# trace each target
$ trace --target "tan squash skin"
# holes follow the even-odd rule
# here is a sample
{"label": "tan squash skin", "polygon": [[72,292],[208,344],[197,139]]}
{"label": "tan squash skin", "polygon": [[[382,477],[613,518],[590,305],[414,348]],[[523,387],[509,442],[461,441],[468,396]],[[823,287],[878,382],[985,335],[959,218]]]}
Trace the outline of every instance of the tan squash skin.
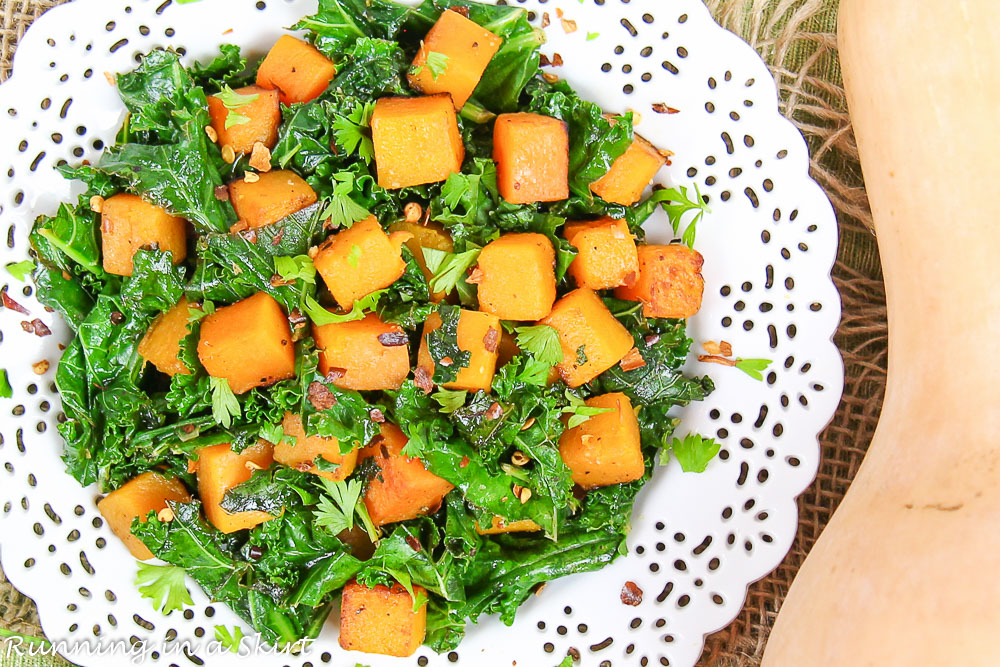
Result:
{"label": "tan squash skin", "polygon": [[890,339],[889,384],[880,425],[856,480],[796,578],[771,634],[764,660],[765,667],[1000,665],[996,642],[1000,619],[1000,262],[1000,131],[997,127],[1000,92],[1000,2],[992,0],[842,0],[840,7],[840,50],[851,109],[878,234],[887,290]]}

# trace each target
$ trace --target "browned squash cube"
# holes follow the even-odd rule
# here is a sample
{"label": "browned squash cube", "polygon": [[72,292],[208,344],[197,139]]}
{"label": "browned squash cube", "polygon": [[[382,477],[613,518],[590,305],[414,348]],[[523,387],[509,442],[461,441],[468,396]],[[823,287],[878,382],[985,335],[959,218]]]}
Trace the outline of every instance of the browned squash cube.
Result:
{"label": "browned squash cube", "polygon": [[373,215],[327,238],[321,245],[313,261],[316,268],[340,307],[350,311],[355,301],[373,292],[390,286],[405,273],[406,265],[401,254],[402,237],[395,236],[391,237],[385,233]]}
{"label": "browned squash cube", "polygon": [[260,511],[250,511],[230,513],[220,507],[226,492],[249,479],[254,470],[269,468],[273,460],[273,445],[260,439],[257,443],[238,453],[232,451],[230,444],[225,443],[201,448],[197,450],[197,469],[198,491],[207,520],[221,532],[228,533],[251,528],[273,518],[270,514]]}
{"label": "browned squash cube", "polygon": [[[395,583],[391,589],[380,584],[371,589],[353,580],[345,585],[342,594],[339,644],[343,649],[399,657],[411,657],[424,641],[426,626],[426,602],[414,611],[415,601],[402,585]],[[419,597],[426,592],[421,586],[413,586],[414,595]]]}
{"label": "browned squash cube", "polygon": [[239,95],[251,97],[256,96],[252,101],[233,109],[228,108],[218,95],[208,96],[208,107],[212,122],[212,126],[218,137],[217,142],[220,147],[230,146],[237,153],[251,153],[256,143],[260,142],[270,150],[276,143],[281,117],[278,91],[256,86],[248,86],[234,90]]}
{"label": "browned squash cube", "polygon": [[135,252],[144,247],[155,247],[164,252],[171,251],[173,264],[178,264],[186,260],[186,220],[170,215],[167,211],[132,194],[119,193],[104,200],[101,211],[101,232],[104,270],[115,275],[131,276],[133,271],[132,258]]}
{"label": "browned squash cube", "polygon": [[[353,449],[347,454],[341,454],[338,438],[315,436],[306,436],[300,416],[286,411],[282,424],[284,433],[295,438],[294,444],[283,441],[274,445],[274,460],[284,465],[315,474],[335,482],[343,480],[353,472],[356,466],[359,450]],[[313,461],[320,456],[330,463],[340,465],[335,471],[319,470]]]}
{"label": "browned squash cube", "polygon": [[190,502],[191,497],[183,483],[175,478],[167,478],[157,472],[145,472],[134,478],[98,502],[98,509],[113,533],[121,539],[134,557],[140,560],[148,560],[154,556],[149,549],[131,533],[131,526],[134,519],[138,517],[141,522],[145,522],[150,511],[159,511],[165,509],[168,501]]}
{"label": "browned squash cube", "polygon": [[572,473],[573,481],[582,488],[588,489],[639,480],[646,470],[641,450],[639,426],[629,398],[623,393],[610,393],[585,399],[586,406],[610,410],[590,417],[585,423],[564,431],[559,441],[560,455]]}
{"label": "browned squash cube", "polygon": [[190,306],[185,296],[169,310],[157,316],[138,345],[138,352],[146,361],[152,363],[159,371],[171,376],[180,374],[185,375],[191,372],[178,357],[183,339],[189,334],[189,315]]}
{"label": "browned squash cube", "polygon": [[256,85],[269,89],[278,89],[280,93],[280,101],[289,106],[295,103],[307,102],[321,95],[328,87],[336,73],[336,67],[330,60],[310,44],[289,35],[283,35],[277,41],[259,66],[256,77]]}
{"label": "browned squash cube", "polygon": [[[425,248],[449,252],[454,251],[454,245],[450,235],[441,224],[431,221],[424,223],[416,223],[402,221],[391,224],[389,228],[390,233],[400,232],[412,235],[405,243],[429,283],[433,276],[427,265],[423,250]],[[431,293],[431,300],[435,303],[439,303],[447,295],[443,292]]]}
{"label": "browned squash cube", "polygon": [[[472,391],[482,390],[489,393],[496,367],[501,330],[499,318],[491,314],[462,309],[459,318],[457,333],[457,342],[460,350],[470,352],[469,365],[459,370],[455,381],[443,383],[443,388]],[[417,367],[415,373],[418,377],[418,386],[428,386],[435,371],[435,363],[430,354],[427,342],[427,335],[442,326],[442,320],[439,312],[432,312],[424,324],[421,345],[418,352]]]}
{"label": "browned squash cube", "polygon": [[[454,10],[445,10],[424,39],[408,76],[410,85],[425,94],[450,93],[456,110],[461,110],[479,82],[486,68],[502,43],[502,39]],[[444,70],[436,75],[426,64],[427,56],[431,51],[447,58]]]}
{"label": "browned squash cube", "polygon": [[537,523],[529,519],[519,520],[511,522],[507,522],[499,516],[494,516],[489,527],[483,528],[476,522],[476,532],[481,535],[486,535],[512,533],[521,532],[537,532],[542,529]]}
{"label": "browned squash cube", "polygon": [[239,395],[257,386],[266,386],[295,375],[295,354],[288,320],[280,305],[268,294],[262,292],[220,309],[202,320],[198,350],[199,359],[209,375],[227,379],[233,392]]}
{"label": "browned squash cube", "polygon": [[357,321],[314,326],[313,333],[319,352],[319,369],[325,376],[333,371],[338,376],[332,383],[340,388],[364,391],[398,389],[410,372],[408,340],[407,334],[397,325],[384,323],[376,314],[372,313]]}
{"label": "browned squash cube", "polygon": [[639,245],[638,250],[639,277],[633,284],[620,287],[615,290],[615,296],[622,299],[642,302],[644,316],[659,318],[686,318],[695,315],[700,309],[704,288],[704,280],[701,273],[704,259],[700,253],[683,245]]}
{"label": "browned squash cube", "polygon": [[529,113],[510,113],[497,116],[494,128],[493,158],[497,164],[497,178],[499,191],[506,201],[516,204],[557,201],[569,197],[568,178],[569,152],[568,128],[565,122],[548,116]]}
{"label": "browned squash cube", "polygon": [[406,456],[401,453],[409,438],[394,424],[384,423],[381,428],[381,435],[376,437],[360,452],[359,463],[372,458],[379,470],[369,483],[364,496],[365,504],[373,523],[377,526],[415,518],[421,515],[435,512],[440,506],[444,496],[454,488],[450,483],[428,471],[419,459]]}
{"label": "browned squash cube", "polygon": [[564,382],[571,387],[577,387],[590,381],[620,361],[633,348],[633,338],[625,328],[612,314],[594,291],[580,287],[557,301],[550,314],[539,323],[554,327],[558,332],[565,359],[557,367]]}
{"label": "browned squash cube", "polygon": [[233,229],[258,228],[278,222],[287,216],[311,205],[317,201],[317,196],[309,184],[294,172],[289,170],[273,170],[258,175],[256,180],[252,182],[242,179],[234,181],[229,185],[230,200],[240,220]]}
{"label": "browned squash cube", "polygon": [[609,217],[589,222],[570,222],[565,227],[564,234],[567,241],[577,249],[577,255],[573,260],[568,270],[578,286],[596,290],[610,289],[635,280],[638,273],[638,259],[635,241],[625,220],[616,220]]}
{"label": "browned squash cube", "polygon": [[505,234],[488,244],[479,253],[477,270],[473,273],[472,280],[478,283],[478,296],[480,310],[491,313],[505,320],[527,321],[540,319],[549,313],[556,298],[555,253],[551,242],[545,235],[533,233]]}
{"label": "browned squash cube", "polygon": [[625,152],[615,160],[608,172],[601,178],[590,185],[591,191],[606,201],[628,206],[638,202],[643,192],[658,171],[666,163],[666,159],[649,141],[635,134],[633,142]]}
{"label": "browned squash cube", "polygon": [[371,120],[372,135],[379,185],[387,189],[396,189],[446,180],[450,174],[460,172],[465,153],[464,144],[457,123],[457,117],[450,94],[440,94],[420,97],[384,97],[377,101]]}

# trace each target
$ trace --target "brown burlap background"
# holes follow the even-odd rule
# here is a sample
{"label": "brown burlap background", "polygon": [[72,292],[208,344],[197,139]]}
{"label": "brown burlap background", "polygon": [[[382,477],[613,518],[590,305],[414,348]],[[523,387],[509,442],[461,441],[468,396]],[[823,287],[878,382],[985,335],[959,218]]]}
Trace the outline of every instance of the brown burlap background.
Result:
{"label": "brown burlap background", "polygon": [[[771,575],[751,586],[743,611],[729,627],[708,637],[701,664],[725,667],[758,666],[768,634],[792,578],[847,489],[874,433],[884,393],[887,349],[885,298],[876,244],[870,229],[871,220],[843,90],[836,48],[836,17],[838,0],[706,0],[709,7],[722,25],[743,37],[763,56],[778,83],[783,113],[795,122],[812,148],[812,174],[826,190],[837,211],[842,241],[834,278],[843,298],[843,320],[836,338],[846,365],[846,383],[843,401],[830,426],[822,434],[822,462],[816,482],[798,499],[800,519],[798,536],[782,565]],[[64,0],[0,0],[3,21],[0,30],[0,82],[9,77],[12,53],[23,32],[36,16]],[[33,605],[8,583],[0,571],[0,627],[28,634],[40,634]]]}

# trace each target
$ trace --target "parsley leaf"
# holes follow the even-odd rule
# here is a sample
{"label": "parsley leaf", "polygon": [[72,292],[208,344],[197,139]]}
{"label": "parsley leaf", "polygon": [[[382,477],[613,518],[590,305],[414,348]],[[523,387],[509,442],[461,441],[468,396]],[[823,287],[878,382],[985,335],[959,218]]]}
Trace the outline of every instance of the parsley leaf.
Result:
{"label": "parsley leaf", "polygon": [[239,418],[242,413],[241,407],[226,378],[209,377],[209,382],[212,395],[212,415],[217,423],[227,428],[232,425],[234,417]]}
{"label": "parsley leaf", "polygon": [[176,566],[160,566],[139,562],[135,583],[142,597],[151,599],[155,608],[163,614],[167,614],[174,610],[182,610],[185,606],[194,604],[185,584],[185,572],[183,568]]}
{"label": "parsley leaf", "polygon": [[603,408],[588,406],[583,399],[579,397],[567,390],[565,395],[570,404],[561,409],[562,413],[571,415],[567,423],[567,428],[574,428],[586,422],[593,416],[611,411],[611,408]]}
{"label": "parsley leaf", "polygon": [[574,662],[572,656],[567,655],[560,664],[555,667],[574,667]]}
{"label": "parsley leaf", "polygon": [[600,34],[599,32],[588,32],[586,38],[587,41],[593,41],[593,40],[598,38]]}
{"label": "parsley leaf", "polygon": [[703,200],[697,183],[694,184],[695,197],[691,199],[688,189],[683,186],[673,188],[656,190],[649,199],[650,204],[660,203],[662,207],[667,214],[674,233],[678,232],[683,217],[690,211],[697,211],[690,220],[682,235],[682,242],[690,248],[694,245],[697,224],[710,209]]}
{"label": "parsley leaf", "polygon": [[348,155],[356,153],[366,164],[370,164],[374,158],[374,151],[373,142],[370,135],[370,124],[376,102],[372,100],[363,104],[358,104],[349,113],[336,115],[332,123],[332,128],[337,144]]}
{"label": "parsley leaf", "polygon": [[415,594],[410,574],[406,571],[390,569],[385,570],[394,577],[404,588],[409,594],[413,602],[412,609],[415,612],[429,600],[425,593]]}
{"label": "parsley leaf", "polygon": [[341,172],[334,175],[335,186],[327,206],[321,215],[321,220],[329,220],[332,226],[350,228],[354,223],[371,216],[370,212],[362,206],[356,203],[350,196],[354,188],[354,175],[349,172]]}
{"label": "parsley leaf", "polygon": [[353,268],[358,268],[360,260],[362,253],[362,249],[358,244],[353,244],[347,258],[349,265]]}
{"label": "parsley leaf", "polygon": [[374,311],[381,297],[387,290],[383,289],[373,292],[362,298],[355,301],[351,310],[342,314],[331,312],[318,303],[313,296],[307,294],[304,298],[303,309],[316,326],[322,326],[326,324],[348,322],[363,319],[367,312]]}
{"label": "parsley leaf", "polygon": [[6,369],[0,368],[0,398],[12,398],[13,393],[12,388],[9,382]]}
{"label": "parsley leaf", "polygon": [[773,361],[766,359],[736,359],[735,367],[742,371],[757,381],[763,381],[763,376],[762,371],[766,370]]}
{"label": "parsley leaf", "polygon": [[378,537],[378,532],[371,519],[362,498],[363,482],[357,478],[345,481],[334,482],[324,478],[319,478],[325,490],[325,495],[321,496],[314,514],[317,525],[328,528],[335,535],[343,531],[353,529],[356,514],[374,543]]}
{"label": "parsley leaf", "polygon": [[456,410],[464,406],[468,392],[463,390],[454,390],[440,389],[430,397],[442,406],[439,412],[448,413],[452,413]]}
{"label": "parsley leaf", "polygon": [[429,70],[434,81],[437,81],[440,76],[446,72],[450,58],[445,54],[433,51],[428,51],[426,57],[425,63],[418,66],[411,66],[409,73],[414,76],[418,75],[425,67]]}
{"label": "parsley leaf", "polygon": [[250,118],[234,111],[228,111],[224,124],[224,128],[227,130],[234,126],[242,125],[250,123]]}
{"label": "parsley leaf", "polygon": [[[721,446],[712,438],[707,439],[698,434],[690,433],[682,440],[675,437],[671,445],[671,449],[676,457],[684,472],[702,472],[706,469],[708,464],[720,450]],[[661,456],[661,465],[665,463],[665,456]]]}
{"label": "parsley leaf", "polygon": [[474,248],[458,254],[429,248],[421,248],[428,270],[434,274],[429,284],[432,291],[436,293],[448,293],[457,288],[461,296],[463,288],[471,291],[471,287],[465,280],[465,274],[477,261],[480,249]]}
{"label": "parsley leaf", "polygon": [[233,653],[239,653],[241,648],[241,642],[245,636],[240,626],[233,626],[232,631],[223,625],[215,625],[215,636],[223,648]]}
{"label": "parsley leaf", "polygon": [[224,126],[226,130],[233,126],[247,124],[251,120],[246,116],[235,111],[255,101],[259,98],[259,94],[250,94],[248,95],[237,93],[228,85],[224,84],[221,91],[214,96],[220,100],[228,111]]}
{"label": "parsley leaf", "polygon": [[550,366],[563,362],[564,356],[557,329],[547,325],[536,325],[534,326],[525,326],[516,328],[518,347],[527,352],[536,360]]}
{"label": "parsley leaf", "polygon": [[274,424],[266,423],[259,426],[258,436],[262,439],[276,445],[284,442],[295,443],[295,437],[285,433],[282,424]]}
{"label": "parsley leaf", "polygon": [[315,284],[316,269],[311,258],[306,255],[298,255],[296,256],[278,256],[274,257],[274,265],[276,273],[285,281],[301,280],[306,283],[311,284]]}
{"label": "parsley leaf", "polygon": [[188,323],[196,322],[207,316],[215,313],[215,306],[213,302],[209,300],[205,300],[200,304],[190,304],[188,308]]}
{"label": "parsley leaf", "polygon": [[471,352],[461,348],[458,342],[458,329],[462,311],[460,307],[443,303],[437,308],[442,322],[440,326],[427,334],[425,338],[430,356],[435,365],[432,379],[435,384],[440,384],[456,381],[459,371],[469,366],[471,359]]}
{"label": "parsley leaf", "polygon": [[7,272],[17,280],[21,282],[26,282],[27,277],[35,268],[35,263],[30,260],[25,260],[20,262],[7,264],[6,267]]}

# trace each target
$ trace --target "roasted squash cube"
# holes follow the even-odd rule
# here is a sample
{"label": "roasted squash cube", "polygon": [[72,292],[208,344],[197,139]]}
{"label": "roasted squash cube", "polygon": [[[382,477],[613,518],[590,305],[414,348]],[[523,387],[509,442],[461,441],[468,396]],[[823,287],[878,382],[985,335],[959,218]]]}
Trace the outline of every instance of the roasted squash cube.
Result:
{"label": "roasted squash cube", "polygon": [[[443,383],[443,387],[449,389],[473,391],[482,390],[489,393],[495,371],[501,333],[500,320],[496,315],[463,309],[460,314],[457,330],[457,343],[460,350],[470,352],[469,365],[459,370],[455,381]],[[435,364],[428,347],[427,335],[442,326],[442,318],[438,312],[432,312],[425,321],[415,374],[419,375],[417,384],[423,386],[432,379],[435,371]]]}
{"label": "roasted squash cube", "polygon": [[208,96],[208,107],[212,122],[212,126],[218,137],[217,142],[220,147],[230,146],[237,153],[251,153],[256,143],[260,142],[269,149],[276,144],[281,117],[278,91],[255,86],[247,86],[235,90],[236,94],[257,97],[244,105],[232,109],[228,108],[218,95]]}
{"label": "roasted squash cube", "polygon": [[465,153],[464,144],[458,127],[456,113],[449,94],[417,97],[388,97],[377,100],[371,120],[372,135],[379,185],[387,189],[396,189],[446,180],[450,174],[460,172]]}
{"label": "roasted squash cube", "polygon": [[360,452],[359,463],[372,458],[379,470],[370,481],[364,496],[365,505],[374,524],[378,526],[414,518],[437,510],[446,494],[454,488],[450,483],[428,471],[419,459],[406,456],[400,453],[409,440],[396,424],[383,423],[380,434]]}
{"label": "roasted squash cube", "polygon": [[210,376],[227,379],[233,392],[239,395],[257,386],[266,386],[295,375],[295,353],[288,320],[280,305],[268,294],[262,292],[220,309],[202,320],[198,350],[199,359]]}
{"label": "roasted squash cube", "polygon": [[167,478],[157,472],[145,472],[134,478],[99,501],[98,508],[112,532],[122,540],[132,555],[139,560],[148,560],[154,556],[149,549],[136,537],[131,533],[131,526],[134,519],[138,517],[141,522],[145,522],[150,511],[159,511],[167,507],[167,501],[190,502],[191,497],[183,483],[175,478]]}
{"label": "roasted squash cube", "polygon": [[191,372],[178,357],[183,339],[189,334],[189,314],[190,306],[185,296],[178,303],[167,311],[157,316],[138,345],[138,352],[146,361],[152,363],[159,371],[171,376],[178,375],[187,375]]}
{"label": "roasted squash cube", "polygon": [[280,93],[280,101],[286,105],[302,102],[307,102],[321,95],[328,87],[336,73],[336,67],[330,60],[310,44],[289,35],[283,35],[277,41],[259,66],[256,77],[256,85],[269,89],[277,89]]}
{"label": "roasted squash cube", "polygon": [[339,305],[346,310],[351,309],[355,301],[373,292],[390,286],[405,273],[406,264],[402,258],[401,249],[402,242],[397,237],[391,238],[383,230],[373,215],[331,236],[322,243],[313,261],[316,268]]}
{"label": "roasted squash cube", "polygon": [[570,222],[565,227],[564,234],[567,241],[577,249],[577,254],[570,265],[568,271],[578,286],[596,290],[610,289],[635,280],[638,274],[638,260],[635,241],[625,220],[617,220],[608,217],[590,222]]}
{"label": "roasted squash cube", "polygon": [[569,195],[568,181],[569,147],[568,131],[566,123],[558,119],[542,115],[529,113],[512,113],[498,115],[494,129],[493,158],[497,164],[497,180],[500,193],[506,201],[516,204],[557,201],[567,199]]}
{"label": "roasted squash cube", "polygon": [[[479,82],[486,68],[502,43],[502,39],[456,11],[448,10],[443,12],[437,21],[425,37],[408,76],[410,85],[426,94],[447,93],[451,95],[456,110],[461,110]],[[426,65],[427,57],[431,51],[447,58],[443,71],[436,74]]]}
{"label": "roasted squash cube", "polygon": [[550,314],[539,323],[554,327],[558,332],[565,359],[557,367],[564,382],[571,387],[577,387],[590,381],[620,361],[633,348],[633,338],[623,325],[615,318],[595,292],[589,289],[581,288],[569,293],[556,302]]}
{"label": "roasted squash cube", "polygon": [[[414,654],[424,641],[426,626],[426,602],[414,611],[415,601],[402,585],[395,583],[391,589],[380,584],[371,589],[353,580],[344,585],[341,601],[339,644],[344,649],[400,657],[408,657]],[[419,597],[426,592],[421,586],[413,586],[414,595]]]}
{"label": "roasted squash cube", "polygon": [[683,245],[639,245],[638,250],[638,278],[633,284],[620,287],[615,290],[615,296],[622,299],[643,302],[643,314],[648,317],[665,318],[685,318],[695,315],[700,309],[704,288],[704,280],[701,273],[704,259],[700,253]]}
{"label": "roasted squash cube", "polygon": [[198,492],[207,519],[216,528],[224,533],[231,533],[238,530],[251,528],[273,518],[270,514],[260,511],[247,511],[235,513],[230,513],[220,507],[226,492],[249,479],[254,470],[269,468],[273,460],[273,445],[260,439],[257,443],[238,453],[232,451],[230,444],[225,443],[201,448],[197,450],[197,470]]}
{"label": "roasted squash cube", "polygon": [[555,251],[548,237],[535,233],[506,234],[486,245],[479,254],[477,270],[473,274],[473,280],[478,283],[478,296],[480,310],[494,314],[504,320],[527,321],[540,319],[549,313],[556,298]]}
{"label": "roasted squash cube", "polygon": [[241,179],[229,184],[230,200],[240,220],[239,228],[258,228],[278,222],[287,216],[311,205],[317,201],[317,194],[303,179],[291,170],[274,170],[268,172],[260,173],[255,181],[251,182]]}
{"label": "roasted squash cube", "polygon": [[[410,238],[404,243],[413,255],[423,274],[429,283],[433,277],[433,273],[428,268],[423,249],[426,248],[448,252],[452,252],[455,248],[450,235],[441,224],[435,222],[419,223],[401,221],[392,224],[389,228],[390,233],[401,232],[411,234]],[[447,295],[443,292],[431,293],[431,300],[435,303],[439,303]]]}
{"label": "roasted squash cube", "polygon": [[319,369],[325,376],[333,371],[336,376],[332,383],[340,388],[363,391],[398,389],[409,374],[410,369],[409,358],[408,337],[402,328],[397,325],[384,323],[376,314],[372,313],[357,321],[330,324],[313,327],[313,333],[319,353]]}
{"label": "roasted squash cube", "polygon": [[644,190],[659,170],[666,163],[666,159],[649,141],[635,134],[633,142],[625,152],[615,160],[608,172],[590,186],[591,191],[606,201],[628,206],[638,202]]}
{"label": "roasted squash cube", "polygon": [[164,252],[171,251],[173,264],[178,264],[186,260],[187,248],[186,239],[187,235],[186,220],[170,215],[167,211],[132,194],[119,193],[103,201],[101,216],[101,232],[104,270],[115,275],[132,276],[134,253],[145,246],[155,247]]}
{"label": "roasted squash cube", "polygon": [[[300,416],[286,411],[282,423],[284,435],[296,438],[294,443],[282,442],[275,444],[273,454],[275,461],[298,470],[315,474],[335,482],[343,480],[353,472],[356,466],[359,450],[353,449],[347,454],[341,454],[338,438],[317,436],[306,436]],[[339,465],[335,471],[320,470],[314,462],[320,456],[329,463]]]}
{"label": "roasted squash cube", "polygon": [[503,534],[507,533],[524,532],[537,532],[542,529],[537,523],[529,519],[519,520],[511,522],[507,522],[502,518],[498,516],[494,516],[489,527],[483,528],[477,522],[475,528],[477,533],[481,535]]}
{"label": "roasted squash cube", "polygon": [[641,450],[639,426],[629,398],[623,393],[610,393],[585,399],[586,406],[609,410],[593,416],[578,426],[564,431],[559,440],[560,455],[571,471],[574,483],[586,489],[634,481],[644,476],[645,466]]}

